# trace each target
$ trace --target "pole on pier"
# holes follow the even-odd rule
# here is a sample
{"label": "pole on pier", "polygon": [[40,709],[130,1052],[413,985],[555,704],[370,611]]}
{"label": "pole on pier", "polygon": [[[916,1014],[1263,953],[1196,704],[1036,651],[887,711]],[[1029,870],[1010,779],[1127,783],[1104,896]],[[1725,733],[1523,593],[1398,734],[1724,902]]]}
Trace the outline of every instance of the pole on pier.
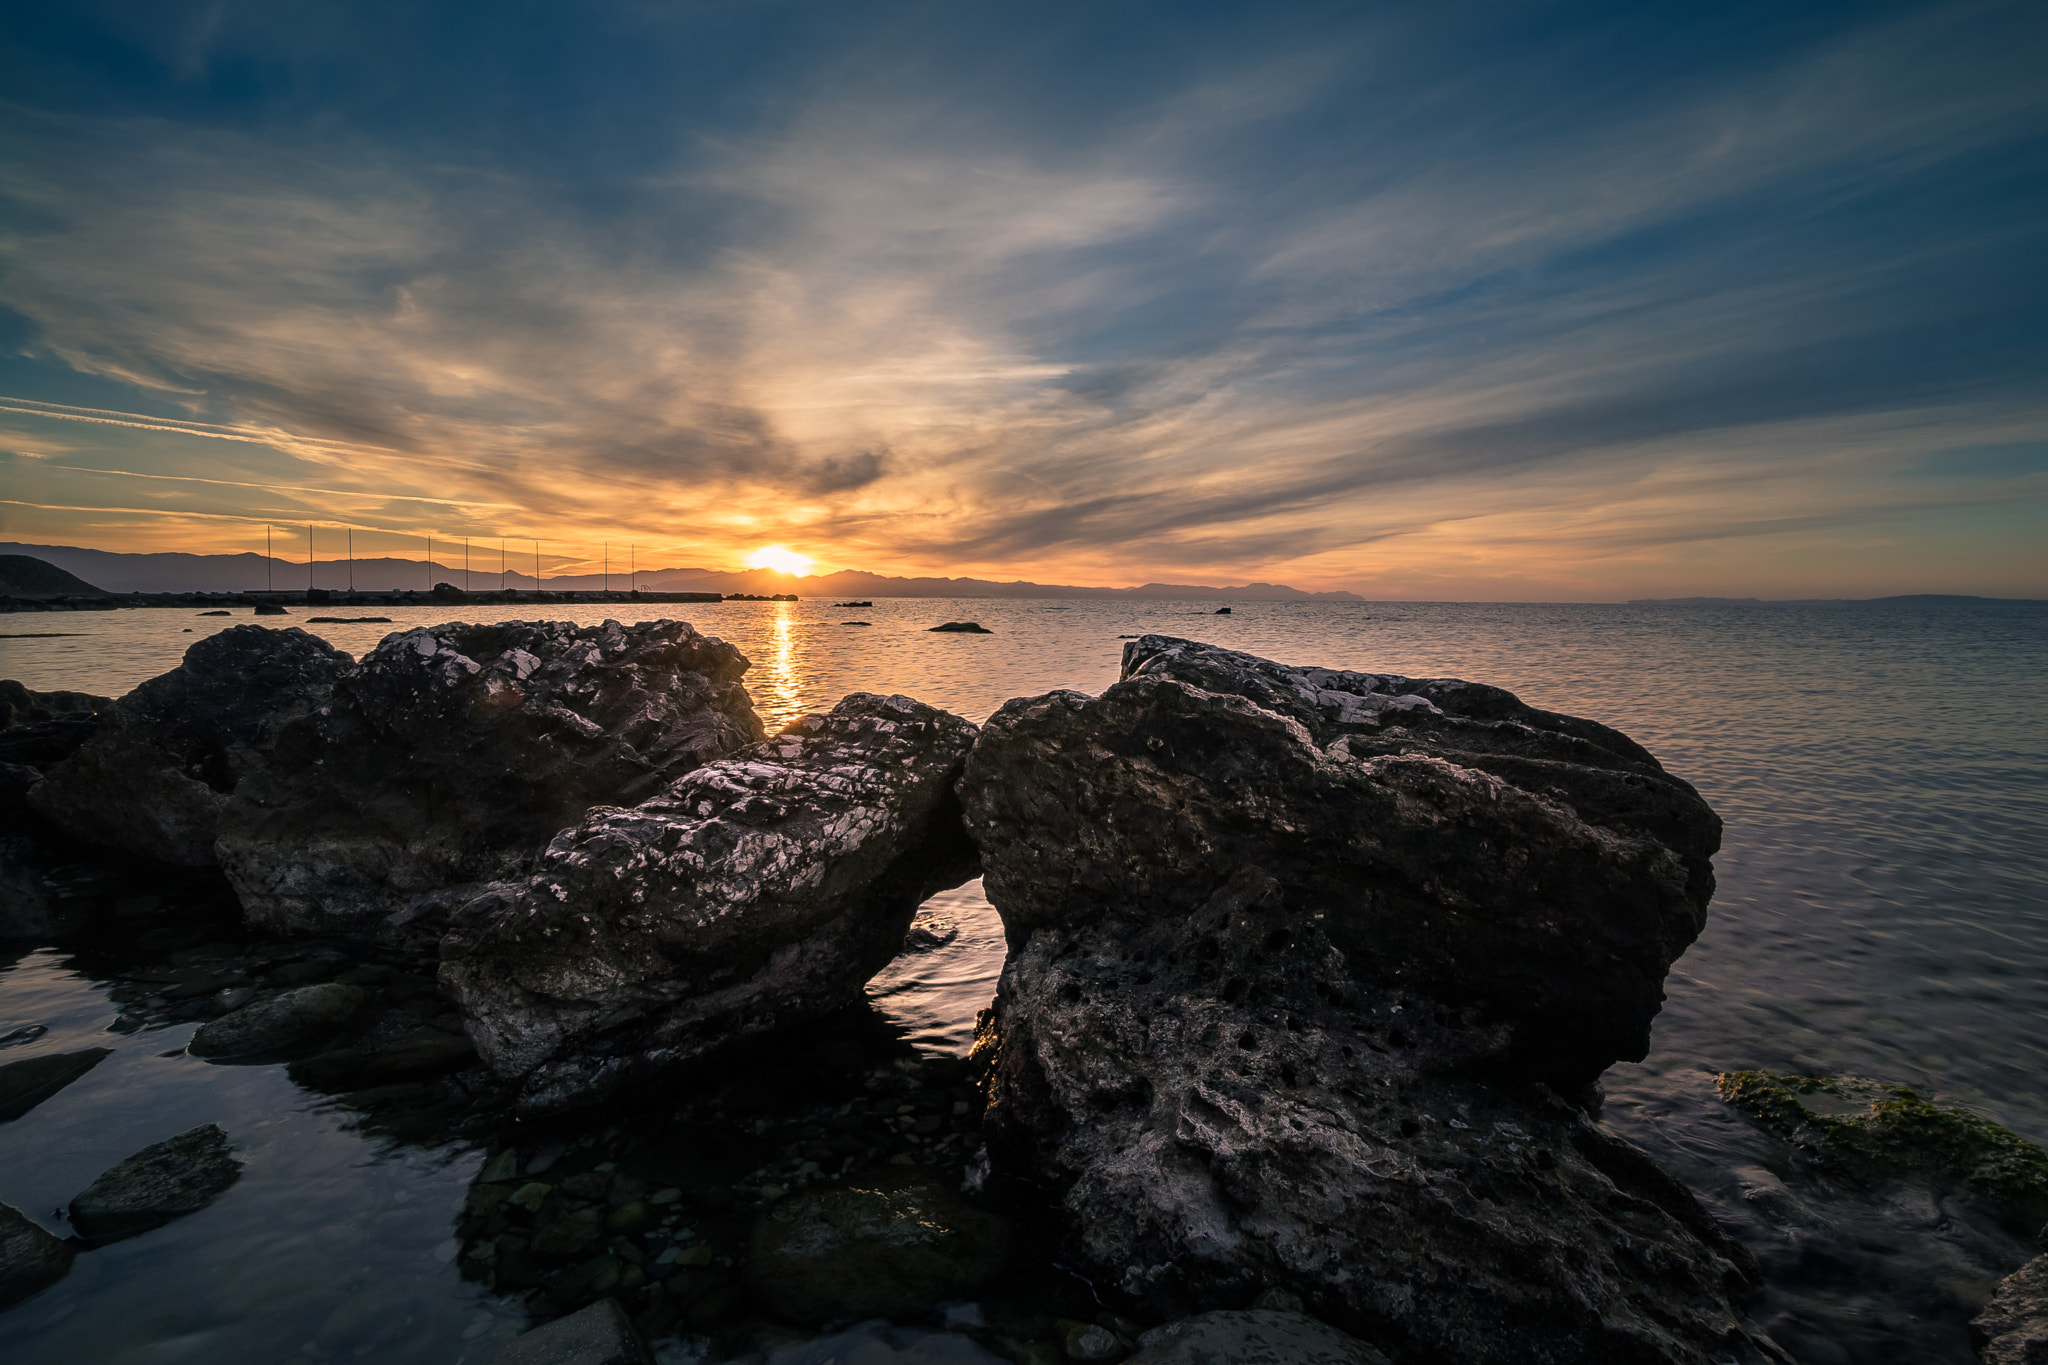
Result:
{"label": "pole on pier", "polygon": [[506,570],[505,555],[505,541],[501,537],[501,582],[500,586],[501,592],[505,587]]}
{"label": "pole on pier", "polygon": [[604,591],[608,594],[610,590],[609,585],[609,544],[607,540],[604,544]]}
{"label": "pole on pier", "polygon": [[463,579],[464,577],[463,587],[466,593],[470,587],[469,572],[469,537],[463,537]]}
{"label": "pole on pier", "polygon": [[313,529],[309,523],[306,528],[308,538],[309,558],[308,566],[309,572],[308,584],[310,592],[314,586],[314,566]]}
{"label": "pole on pier", "polygon": [[540,562],[539,543],[536,539],[534,543],[535,569],[535,592],[540,591]]}
{"label": "pole on pier", "polygon": [[425,568],[428,591],[431,593],[433,572],[432,549],[432,536],[427,535],[427,555]]}
{"label": "pole on pier", "polygon": [[273,528],[267,524],[266,529],[266,591],[273,591],[272,576],[272,567],[273,559],[272,538]]}
{"label": "pole on pier", "polygon": [[348,592],[354,594],[353,577],[352,526],[347,532],[347,545],[348,565],[347,578]]}
{"label": "pole on pier", "polygon": [[637,546],[629,543],[629,562],[630,566],[629,579],[629,591],[637,593]]}

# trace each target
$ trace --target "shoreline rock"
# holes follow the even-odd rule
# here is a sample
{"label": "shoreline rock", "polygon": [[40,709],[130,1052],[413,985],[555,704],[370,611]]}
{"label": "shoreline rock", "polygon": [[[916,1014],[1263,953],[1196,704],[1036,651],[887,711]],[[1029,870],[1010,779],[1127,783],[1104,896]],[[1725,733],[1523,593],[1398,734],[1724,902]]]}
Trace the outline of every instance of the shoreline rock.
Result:
{"label": "shoreline rock", "polygon": [[29,1058],[0,1065],[0,1123],[20,1118],[86,1074],[112,1053],[110,1049],[97,1047],[65,1053]]}
{"label": "shoreline rock", "polygon": [[216,1124],[205,1124],[139,1151],[107,1171],[71,1201],[68,1213],[81,1238],[100,1245],[142,1233],[206,1207],[241,1176],[241,1164],[231,1153],[226,1133]]}
{"label": "shoreline rock", "polygon": [[55,1237],[11,1206],[0,1202],[0,1311],[63,1279],[80,1248],[76,1242]]}

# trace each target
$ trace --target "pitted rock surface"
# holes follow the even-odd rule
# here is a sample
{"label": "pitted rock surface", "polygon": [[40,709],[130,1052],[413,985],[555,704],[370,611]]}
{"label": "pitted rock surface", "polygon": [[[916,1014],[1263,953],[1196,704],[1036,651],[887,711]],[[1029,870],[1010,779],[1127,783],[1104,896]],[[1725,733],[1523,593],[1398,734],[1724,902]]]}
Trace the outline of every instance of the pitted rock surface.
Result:
{"label": "pitted rock surface", "polygon": [[183,866],[212,867],[222,811],[232,792],[283,726],[326,703],[335,680],[351,665],[350,656],[298,628],[278,630],[249,625],[232,627],[192,644],[179,667],[139,685],[102,714],[99,726],[77,752],[54,766],[27,797],[32,807],[77,838]]}
{"label": "pitted rock surface", "polygon": [[286,728],[268,757],[241,785],[223,814],[218,854],[253,926],[276,932],[439,933],[439,916],[476,894],[483,884],[528,873],[548,840],[595,805],[638,802],[687,770],[762,738],[763,730],[740,680],[749,663],[735,647],[674,621],[606,623],[596,627],[544,621],[445,625],[392,634],[337,683],[330,703]]}
{"label": "pitted rock surface", "polygon": [[702,1056],[728,1042],[822,1014],[858,999],[861,987],[899,951],[918,904],[936,891],[959,885],[978,871],[951,789],[977,731],[970,722],[907,697],[852,694],[825,715],[806,716],[764,743],[686,774],[659,796],[631,809],[601,808],[555,839],[532,877],[492,889],[461,910],[443,944],[442,985],[460,1005],[476,1049],[500,1076],[521,1081],[524,1106],[543,1111],[594,1101],[627,1080]]}
{"label": "pitted rock surface", "polygon": [[1096,699],[1068,691],[1009,702],[990,720],[960,786],[970,830],[984,852],[987,891],[1016,947],[1034,930],[1118,920],[1135,926],[1197,910],[1240,869],[1260,869],[1285,889],[1274,923],[1314,927],[1341,952],[1345,977],[1474,1007],[1507,1030],[1502,1046],[1531,1074],[1572,1089],[1617,1059],[1642,1059],[1669,965],[1703,929],[1721,823],[1695,792],[1627,738],[1599,724],[1530,709],[1502,690],[1470,683],[1294,668],[1192,642],[1149,635],[1126,645],[1124,679]]}
{"label": "pitted rock surface", "polygon": [[2001,1282],[1990,1304],[1972,1324],[1972,1332],[1985,1365],[2048,1365],[2048,1254],[2034,1259]]}

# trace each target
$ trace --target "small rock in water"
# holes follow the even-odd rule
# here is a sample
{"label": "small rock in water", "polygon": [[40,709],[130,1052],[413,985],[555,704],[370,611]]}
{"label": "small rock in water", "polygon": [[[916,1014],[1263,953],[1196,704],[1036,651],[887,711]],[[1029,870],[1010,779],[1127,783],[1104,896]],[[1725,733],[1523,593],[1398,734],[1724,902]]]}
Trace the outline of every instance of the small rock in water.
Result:
{"label": "small rock in water", "polygon": [[331,982],[293,989],[235,1011],[201,1027],[187,1046],[192,1055],[221,1060],[253,1059],[287,1053],[329,1037],[347,1024],[364,1002],[364,993],[354,986]]}
{"label": "small rock in water", "polygon": [[26,1298],[62,1278],[67,1271],[78,1249],[75,1243],[55,1237],[11,1206],[0,1204],[0,1310]]}
{"label": "small rock in water", "polygon": [[1984,1365],[2039,1365],[2048,1359],[2048,1255],[2040,1256],[2001,1282],[1991,1303],[1971,1325],[1972,1336],[1979,1349]]}
{"label": "small rock in water", "polygon": [[653,1359],[622,1308],[613,1299],[602,1299],[579,1311],[523,1334],[492,1358],[492,1365],[653,1365]]}
{"label": "small rock in water", "polygon": [[91,1048],[78,1051],[24,1059],[0,1067],[0,1122],[19,1118],[88,1072],[111,1052],[108,1048]]}
{"label": "small rock in water", "polygon": [[933,632],[989,634],[993,632],[975,622],[948,622],[928,629]]}
{"label": "small rock in water", "polygon": [[71,1202],[68,1215],[81,1236],[91,1242],[108,1242],[138,1234],[203,1208],[239,1178],[240,1162],[232,1156],[225,1132],[216,1124],[207,1124],[148,1147],[105,1172]]}
{"label": "small rock in water", "polygon": [[1378,1349],[1319,1321],[1296,1312],[1257,1310],[1210,1312],[1159,1327],[1139,1337],[1140,1349],[1126,1365],[1325,1365],[1387,1365],[1387,1359]]}
{"label": "small rock in water", "polygon": [[[1113,1332],[1097,1324],[1076,1323],[1065,1333],[1063,1343],[1066,1356],[1075,1361],[1117,1361],[1125,1355],[1125,1346]],[[1237,1357],[1224,1357],[1233,1360]]]}
{"label": "small rock in water", "polygon": [[39,1024],[20,1026],[0,1035],[0,1047],[18,1046],[33,1041],[48,1032],[47,1027]]}
{"label": "small rock in water", "polygon": [[968,1295],[990,1282],[1002,1269],[1009,1253],[1010,1229],[1003,1219],[968,1205],[939,1178],[924,1175],[855,1179],[838,1188],[814,1190],[787,1197],[763,1212],[755,1224],[747,1273],[752,1287],[783,1316],[797,1321],[820,1322],[907,1314]]}

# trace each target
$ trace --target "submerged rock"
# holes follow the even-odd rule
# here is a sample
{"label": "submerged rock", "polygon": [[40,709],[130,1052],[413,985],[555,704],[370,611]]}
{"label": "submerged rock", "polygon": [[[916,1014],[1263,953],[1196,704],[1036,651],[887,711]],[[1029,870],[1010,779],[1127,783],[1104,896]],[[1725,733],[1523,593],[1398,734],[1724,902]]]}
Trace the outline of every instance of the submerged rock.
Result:
{"label": "submerged rock", "polygon": [[749,664],[736,648],[675,621],[608,623],[596,627],[556,622],[437,625],[389,636],[336,685],[331,703],[287,728],[269,758],[239,787],[223,815],[219,856],[252,925],[278,933],[359,932],[379,927],[438,935],[438,918],[493,880],[526,875],[549,838],[597,804],[637,803],[689,769],[763,736],[740,678]]}
{"label": "submerged rock", "polygon": [[993,632],[975,622],[947,622],[927,629],[932,632],[989,634]]}
{"label": "submerged rock", "polygon": [[938,1302],[967,1296],[987,1286],[1002,1270],[1010,1249],[1009,1227],[997,1216],[974,1208],[928,1171],[895,1178],[863,1178],[782,1198],[762,1213],[753,1228],[747,1274],[753,1293],[780,1317],[813,1324],[924,1312]]}
{"label": "submerged rock", "polygon": [[19,1118],[90,1071],[112,1052],[108,1048],[89,1048],[71,1052],[35,1057],[0,1065],[0,1122]]}
{"label": "submerged rock", "polygon": [[441,982],[461,1008],[478,1052],[501,1077],[522,1082],[521,1103],[530,1110],[555,1109],[599,1099],[622,1081],[696,1058],[744,1037],[820,1016],[858,999],[861,987],[898,952],[917,906],[930,894],[968,881],[977,869],[950,789],[977,731],[971,723],[907,697],[853,694],[827,714],[803,717],[774,739],[690,772],[660,796],[631,809],[600,808],[554,840],[533,877],[494,889],[460,911],[442,946]]}
{"label": "submerged rock", "polygon": [[218,1125],[208,1123],[141,1150],[101,1175],[70,1203],[69,1214],[72,1224],[87,1241],[103,1243],[136,1235],[203,1208],[240,1177],[240,1163],[231,1153],[226,1134]]}
{"label": "submerged rock", "polygon": [[1096,699],[1068,691],[1009,703],[988,722],[959,788],[1013,950],[976,1050],[991,1068],[989,1124],[1001,1155],[1055,1185],[1077,1261],[1158,1316],[1177,1316],[1283,1289],[1344,1330],[1432,1362],[1748,1362],[1779,1358],[1736,1311],[1755,1267],[1678,1182],[1566,1101],[1617,1057],[1642,1057],[1668,965],[1702,928],[1719,823],[1698,796],[1625,736],[1475,684],[1298,668],[1152,635],[1126,648],[1125,679]]}
{"label": "submerged rock", "polygon": [[364,992],[348,984],[329,982],[292,989],[248,1005],[203,1025],[193,1036],[186,1049],[193,1055],[218,1060],[268,1059],[308,1047],[333,1036],[352,1020],[364,1002]]}
{"label": "submerged rock", "polygon": [[601,1299],[586,1308],[522,1334],[492,1358],[492,1365],[653,1365],[653,1358],[628,1317],[614,1299]]}
{"label": "submerged rock", "polygon": [[2048,1365],[2048,1256],[2038,1257],[2001,1282],[1991,1304],[1972,1322],[1972,1332],[1985,1365]]}
{"label": "submerged rock", "polygon": [[1871,1178],[1919,1174],[1963,1183],[1995,1202],[2009,1227],[2030,1232],[2048,1219],[2048,1152],[1960,1106],[1937,1106],[1906,1087],[1860,1077],[1818,1078],[1745,1069],[1721,1074],[1716,1085],[1723,1099],[1787,1140],[1799,1154],[1822,1167]]}
{"label": "submerged rock", "polygon": [[106,711],[100,728],[75,754],[53,768],[28,799],[41,814],[77,838],[185,866],[213,866],[221,811],[240,779],[282,726],[323,704],[350,657],[299,629],[275,630],[252,625],[229,628],[191,645],[179,667],[141,684]]}
{"label": "submerged rock", "polygon": [[66,1274],[79,1248],[75,1242],[55,1237],[11,1206],[0,1202],[0,1309],[4,1309],[54,1283]]}
{"label": "submerged rock", "polygon": [[1379,1350],[1322,1322],[1296,1312],[1255,1310],[1210,1312],[1152,1329],[1138,1337],[1139,1352],[1129,1357],[1127,1365],[1387,1365],[1387,1359]]}

